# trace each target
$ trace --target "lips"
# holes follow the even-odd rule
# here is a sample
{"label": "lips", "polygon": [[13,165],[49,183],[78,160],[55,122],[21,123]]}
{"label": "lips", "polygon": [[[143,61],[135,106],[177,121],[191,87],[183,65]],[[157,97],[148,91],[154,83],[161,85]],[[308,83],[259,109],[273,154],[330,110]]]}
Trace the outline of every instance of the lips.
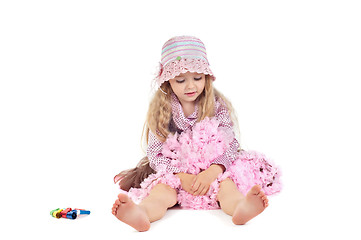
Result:
{"label": "lips", "polygon": [[191,96],[190,97],[195,95],[197,93],[195,92],[189,92],[191,93],[186,93],[187,96]]}

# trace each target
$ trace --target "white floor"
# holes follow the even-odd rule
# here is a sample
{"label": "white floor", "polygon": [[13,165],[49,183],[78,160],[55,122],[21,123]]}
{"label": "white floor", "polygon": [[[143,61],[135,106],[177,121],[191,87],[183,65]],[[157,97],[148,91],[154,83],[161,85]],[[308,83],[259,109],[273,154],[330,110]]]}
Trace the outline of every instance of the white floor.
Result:
{"label": "white floor", "polygon": [[[310,189],[302,194],[298,194],[287,186],[282,193],[276,196],[270,197],[270,206],[260,215],[243,226],[235,226],[231,221],[231,217],[226,215],[220,210],[200,211],[176,209],[169,210],[164,218],[152,224],[148,232],[140,233],[120,222],[110,213],[111,206],[117,192],[114,188],[104,186],[100,192],[89,193],[85,192],[78,194],[73,190],[58,193],[58,197],[54,198],[53,189],[46,193],[22,198],[12,201],[13,206],[17,205],[20,209],[6,209],[5,213],[14,212],[12,216],[7,215],[6,229],[3,233],[11,233],[14,239],[29,237],[37,237],[41,239],[115,239],[143,239],[149,237],[160,239],[183,239],[191,237],[199,237],[213,239],[220,239],[226,237],[235,237],[245,239],[325,239],[329,237],[351,239],[360,239],[360,235],[357,230],[360,222],[358,216],[354,216],[361,212],[351,205],[359,203],[354,198],[356,193],[348,192],[352,189],[346,189],[346,192],[340,190],[340,195],[332,195],[321,189]],[[50,209],[62,206],[67,207],[81,207],[91,210],[91,214],[81,219],[73,220],[52,218],[49,214]],[[73,193],[74,198],[70,199]]]}
{"label": "white floor", "polygon": [[[39,226],[37,230],[34,229],[28,230],[38,232],[35,236],[50,235],[52,239],[63,239],[65,235],[70,239],[83,239],[88,238],[111,239],[115,238],[130,239],[144,239],[144,237],[149,237],[161,239],[182,239],[192,237],[199,237],[213,239],[220,239],[223,237],[235,237],[245,239],[261,239],[265,238],[274,239],[326,239],[330,237],[350,239],[359,239],[360,235],[356,231],[359,221],[347,214],[334,213],[331,208],[329,212],[315,207],[311,209],[296,205],[300,203],[283,195],[271,199],[271,205],[263,214],[243,226],[237,226],[233,225],[229,216],[226,216],[221,210],[203,211],[175,210],[169,210],[166,216],[161,220],[152,224],[151,229],[147,232],[143,233],[139,233],[126,225],[117,221],[113,216],[106,211],[108,209],[93,208],[91,215],[85,218],[73,221],[64,219],[42,218],[42,222],[30,224],[34,227]],[[336,220],[341,216],[345,217],[340,220]]]}

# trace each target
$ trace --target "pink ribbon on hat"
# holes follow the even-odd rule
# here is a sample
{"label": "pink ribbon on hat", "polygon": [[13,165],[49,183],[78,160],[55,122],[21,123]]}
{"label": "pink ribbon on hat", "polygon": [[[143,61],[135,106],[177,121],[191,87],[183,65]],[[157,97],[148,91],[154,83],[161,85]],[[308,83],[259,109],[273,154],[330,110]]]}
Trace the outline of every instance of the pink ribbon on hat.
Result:
{"label": "pink ribbon on hat", "polygon": [[159,67],[158,74],[155,76],[160,77],[163,72],[164,68],[161,62],[159,62]]}

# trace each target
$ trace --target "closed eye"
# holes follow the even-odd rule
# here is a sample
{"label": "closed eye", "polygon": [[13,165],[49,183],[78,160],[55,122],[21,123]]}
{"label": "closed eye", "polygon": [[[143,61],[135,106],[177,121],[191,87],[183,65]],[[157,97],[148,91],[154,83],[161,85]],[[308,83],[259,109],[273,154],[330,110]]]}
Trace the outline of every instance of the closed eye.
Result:
{"label": "closed eye", "polygon": [[[185,82],[185,79],[176,79],[177,84],[178,83],[182,83]],[[195,78],[193,79],[196,81],[198,81],[202,79],[202,75],[201,77]]]}

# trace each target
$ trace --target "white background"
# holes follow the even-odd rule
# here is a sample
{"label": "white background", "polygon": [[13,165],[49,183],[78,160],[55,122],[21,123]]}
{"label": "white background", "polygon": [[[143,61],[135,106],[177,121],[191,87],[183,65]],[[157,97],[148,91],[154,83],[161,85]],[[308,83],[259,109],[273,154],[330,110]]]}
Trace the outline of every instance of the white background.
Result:
{"label": "white background", "polygon": [[[361,49],[361,10],[359,1],[227,1],[89,1],[0,1],[0,102],[1,218],[5,220],[1,225],[1,232],[8,239],[30,238],[73,239],[77,238],[136,239],[152,237],[182,239],[190,236],[210,238],[219,238],[225,235],[245,239],[297,239],[326,237],[360,239],[360,179],[359,175],[361,123],[360,111]],[[219,211],[198,211],[170,210],[164,219],[153,224],[150,232],[138,233],[111,216],[111,208],[118,192],[112,177],[121,170],[134,166],[143,155],[140,145],[141,132],[152,91],[150,85],[165,41],[176,35],[193,35],[202,39],[206,46],[211,67],[217,78],[214,86],[230,99],[238,113],[242,148],[261,151],[276,161],[283,171],[284,191],[280,194],[270,198],[270,207],[261,215],[244,226],[233,226],[230,218]],[[50,218],[49,211],[59,207],[85,208],[92,211],[90,216],[75,221]]]}

